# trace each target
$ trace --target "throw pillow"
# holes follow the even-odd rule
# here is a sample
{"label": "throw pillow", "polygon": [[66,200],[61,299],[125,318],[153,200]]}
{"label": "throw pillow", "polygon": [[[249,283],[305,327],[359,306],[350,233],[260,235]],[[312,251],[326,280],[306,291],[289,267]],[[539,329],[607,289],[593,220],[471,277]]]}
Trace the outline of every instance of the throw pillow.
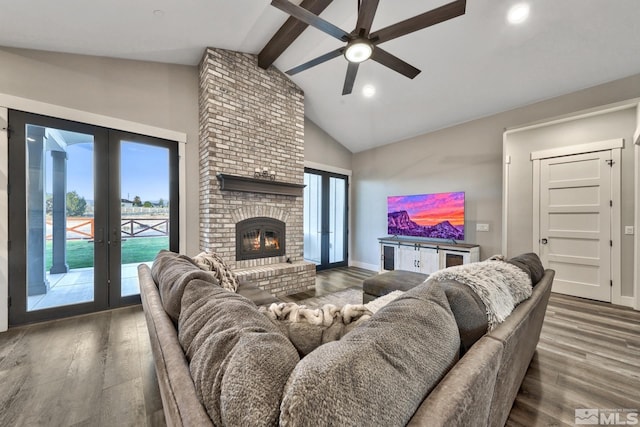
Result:
{"label": "throw pillow", "polygon": [[478,339],[480,339],[488,331],[488,320],[484,303],[472,289],[465,285],[453,280],[443,280],[436,283],[443,288],[455,319],[459,330],[461,343],[460,356],[464,355]]}
{"label": "throw pillow", "polygon": [[537,254],[533,253],[525,253],[512,258],[506,261],[520,268],[528,274],[531,280],[534,287],[542,278],[545,270],[540,259]]}
{"label": "throw pillow", "polygon": [[193,258],[194,263],[203,270],[213,272],[221,287],[231,292],[237,292],[238,286],[238,281],[234,272],[225,264],[223,259],[219,255],[215,253],[202,252]]}
{"label": "throw pillow", "polygon": [[171,319],[177,324],[180,313],[181,305],[181,300],[186,286],[191,280],[198,279],[202,280],[212,285],[217,284],[217,280],[211,273],[200,270],[189,257],[165,250],[161,250],[156,257],[153,263],[151,270],[152,276],[158,287],[161,300],[164,309]]}

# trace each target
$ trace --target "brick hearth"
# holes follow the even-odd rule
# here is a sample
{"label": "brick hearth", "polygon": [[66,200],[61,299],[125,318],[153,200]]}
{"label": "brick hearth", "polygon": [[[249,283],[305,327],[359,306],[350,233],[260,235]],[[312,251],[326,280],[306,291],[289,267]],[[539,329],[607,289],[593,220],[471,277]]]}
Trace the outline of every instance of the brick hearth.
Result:
{"label": "brick hearth", "polygon": [[[208,48],[200,65],[200,249],[217,253],[242,277],[277,295],[286,295],[312,289],[315,285],[315,264],[303,261],[303,197],[221,190],[216,174],[226,174],[252,178],[256,169],[275,171],[276,181],[303,185],[304,175],[304,96],[302,91],[282,73],[271,66],[267,71],[257,67],[257,56],[213,48]],[[240,261],[236,260],[235,224],[239,221],[258,216],[274,218],[286,223],[286,253],[282,256]]]}

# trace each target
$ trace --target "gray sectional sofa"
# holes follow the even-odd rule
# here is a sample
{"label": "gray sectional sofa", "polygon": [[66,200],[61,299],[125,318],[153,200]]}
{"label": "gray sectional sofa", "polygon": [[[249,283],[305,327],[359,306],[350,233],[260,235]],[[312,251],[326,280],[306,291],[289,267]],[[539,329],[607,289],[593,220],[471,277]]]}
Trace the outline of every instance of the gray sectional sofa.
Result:
{"label": "gray sectional sofa", "polygon": [[538,341],[554,275],[552,270],[542,271],[542,265],[522,267],[535,281],[531,297],[518,305],[506,320],[489,332],[472,313],[483,307],[481,302],[456,283],[428,281],[410,290],[338,340],[321,345],[302,358],[278,327],[266,319],[251,299],[261,303],[270,303],[269,297],[250,285],[241,285],[237,293],[225,291],[188,264],[188,258],[172,254],[182,270],[172,276],[187,278],[178,285],[158,283],[170,276],[141,264],[138,269],[141,293],[167,425],[180,426],[235,425],[353,425],[504,426]]}

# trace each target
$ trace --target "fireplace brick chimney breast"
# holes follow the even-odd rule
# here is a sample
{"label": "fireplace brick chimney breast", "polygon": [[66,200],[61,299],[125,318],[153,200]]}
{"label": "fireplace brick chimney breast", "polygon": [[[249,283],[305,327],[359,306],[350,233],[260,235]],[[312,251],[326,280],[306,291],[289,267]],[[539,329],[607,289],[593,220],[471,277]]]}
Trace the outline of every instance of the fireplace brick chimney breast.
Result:
{"label": "fireplace brick chimney breast", "polygon": [[[274,67],[264,70],[257,66],[257,56],[215,48],[207,48],[200,65],[200,93],[199,97],[200,123],[199,163],[200,177],[200,249],[218,253],[241,276],[251,279],[253,271],[259,270],[261,280],[265,275],[273,278],[271,284],[262,280],[261,287],[280,295],[312,289],[315,281],[315,265],[303,261],[303,197],[221,190],[216,175],[225,174],[251,178],[256,170],[275,172],[275,181],[302,185],[304,181],[304,95],[301,89]],[[258,215],[273,218],[286,222],[286,253],[282,256],[236,261],[235,223]],[[289,283],[300,289],[281,289],[279,282]],[[294,270],[296,277],[278,277],[278,269],[285,274]],[[300,286],[292,284],[301,280]]]}

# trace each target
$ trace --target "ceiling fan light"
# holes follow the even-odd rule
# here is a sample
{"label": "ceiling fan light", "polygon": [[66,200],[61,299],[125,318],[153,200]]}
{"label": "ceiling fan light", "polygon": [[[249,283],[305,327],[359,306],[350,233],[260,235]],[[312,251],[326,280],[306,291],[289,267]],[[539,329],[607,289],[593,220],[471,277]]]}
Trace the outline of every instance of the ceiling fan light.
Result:
{"label": "ceiling fan light", "polygon": [[350,62],[359,63],[364,61],[370,58],[373,52],[373,45],[367,40],[356,40],[350,43],[349,43],[344,53],[345,58]]}

